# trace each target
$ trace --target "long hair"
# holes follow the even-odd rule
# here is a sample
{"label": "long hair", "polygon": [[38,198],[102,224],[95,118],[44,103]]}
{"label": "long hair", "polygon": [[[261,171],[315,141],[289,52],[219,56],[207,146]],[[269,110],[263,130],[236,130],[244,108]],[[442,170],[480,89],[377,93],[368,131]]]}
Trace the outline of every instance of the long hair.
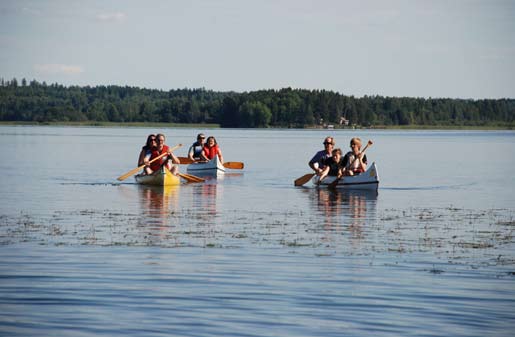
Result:
{"label": "long hair", "polygon": [[218,145],[217,144],[217,142],[214,136],[209,136],[206,140],[206,145],[209,146],[209,140],[212,139],[213,139],[214,143],[214,146]]}
{"label": "long hair", "polygon": [[150,136],[149,134],[146,141],[146,145],[143,148],[147,150],[148,149],[152,148],[152,140],[156,141],[156,136],[154,134],[150,134]]}

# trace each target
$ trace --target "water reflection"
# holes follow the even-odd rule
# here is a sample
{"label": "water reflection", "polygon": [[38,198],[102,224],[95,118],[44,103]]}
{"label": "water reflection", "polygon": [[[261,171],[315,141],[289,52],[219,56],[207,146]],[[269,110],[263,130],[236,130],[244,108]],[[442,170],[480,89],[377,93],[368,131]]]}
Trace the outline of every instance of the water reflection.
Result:
{"label": "water reflection", "polygon": [[359,243],[363,238],[367,221],[376,218],[376,203],[378,194],[377,191],[353,190],[335,190],[319,188],[306,190],[311,194],[311,200],[314,205],[323,218],[322,225],[324,232],[335,233],[341,233],[348,231],[354,243]]}
{"label": "water reflection", "polygon": [[153,225],[157,228],[165,228],[169,226],[169,220],[171,216],[177,209],[179,197],[179,186],[167,186],[163,187],[159,186],[150,186],[138,185],[139,194],[142,211],[142,218],[145,225]]}
{"label": "water reflection", "polygon": [[201,184],[197,184],[194,197],[195,199],[194,205],[195,203],[196,209],[200,210],[202,215],[207,215],[207,219],[208,218],[216,216],[218,212],[217,207],[218,199],[222,197],[223,191],[223,187],[217,183],[217,179],[212,176],[210,180],[206,178],[206,182]]}

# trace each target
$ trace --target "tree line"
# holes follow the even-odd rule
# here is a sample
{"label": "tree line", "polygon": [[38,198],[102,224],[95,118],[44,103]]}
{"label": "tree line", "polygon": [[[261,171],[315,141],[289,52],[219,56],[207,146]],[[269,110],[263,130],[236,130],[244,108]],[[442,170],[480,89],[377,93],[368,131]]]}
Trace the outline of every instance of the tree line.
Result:
{"label": "tree line", "polygon": [[279,90],[261,90],[241,93],[231,92],[217,92],[204,89],[180,89],[167,91],[126,86],[66,86],[42,82],[12,79],[8,80],[0,79],[0,121],[41,122],[140,122],[191,123],[214,123],[226,127],[239,127],[252,128],[277,127],[298,128],[324,126],[359,126],[370,127],[393,126],[495,126],[514,127],[515,99],[480,99],[422,98],[370,96],[358,97],[343,95],[334,91],[284,88]]}

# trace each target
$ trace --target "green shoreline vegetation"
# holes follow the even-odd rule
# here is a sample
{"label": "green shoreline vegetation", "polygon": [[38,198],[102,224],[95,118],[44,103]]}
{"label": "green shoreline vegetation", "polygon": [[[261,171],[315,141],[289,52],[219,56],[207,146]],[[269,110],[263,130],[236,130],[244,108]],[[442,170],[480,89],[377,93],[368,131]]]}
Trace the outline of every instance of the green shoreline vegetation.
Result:
{"label": "green shoreline vegetation", "polygon": [[477,99],[425,98],[370,96],[358,97],[350,96],[331,91],[284,88],[279,90],[261,90],[250,92],[217,92],[204,89],[178,89],[169,91],[123,86],[66,86],[42,82],[0,78],[0,125],[12,124],[23,125],[53,125],[147,127],[258,128],[354,129],[463,129],[482,130],[515,129],[515,99]]}
{"label": "green shoreline vegetation", "polygon": [[185,123],[176,123],[154,122],[106,122],[90,121],[74,122],[70,121],[66,122],[31,122],[9,121],[0,121],[0,125],[27,126],[64,126],[87,127],[120,127],[143,128],[153,127],[162,128],[196,128],[207,129],[220,128],[220,124],[192,123],[191,124]]}

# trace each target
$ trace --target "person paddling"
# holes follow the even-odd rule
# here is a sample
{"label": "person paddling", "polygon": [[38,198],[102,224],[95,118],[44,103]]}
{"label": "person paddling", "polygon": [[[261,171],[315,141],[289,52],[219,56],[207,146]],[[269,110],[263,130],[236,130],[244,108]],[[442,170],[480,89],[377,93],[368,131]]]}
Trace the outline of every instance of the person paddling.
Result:
{"label": "person paddling", "polygon": [[201,157],[204,145],[205,135],[201,133],[197,135],[197,141],[193,143],[190,147],[188,151],[188,158],[195,162],[203,161]]}
{"label": "person paddling", "polygon": [[145,162],[148,166],[148,162],[162,154],[168,153],[168,156],[165,156],[160,159],[153,162],[149,166],[148,175],[158,170],[164,165],[172,174],[176,175],[179,173],[177,164],[180,164],[180,160],[171,152],[169,147],[165,143],[165,136],[162,134],[156,134],[157,147],[153,149],[150,158]]}
{"label": "person paddling", "polygon": [[362,143],[360,138],[354,136],[350,142],[351,151],[347,152],[343,159],[343,176],[351,176],[359,174],[366,171],[367,165],[367,159],[366,154],[362,153],[361,148]]}
{"label": "person paddling", "polygon": [[341,178],[343,174],[342,170],[344,166],[344,161],[342,157],[342,152],[340,148],[337,148],[332,151],[332,157],[328,158],[325,163],[326,165],[318,181],[319,185],[323,179],[328,176],[334,176],[338,178]]}
{"label": "person paddling", "polygon": [[[156,136],[153,134],[149,134],[151,135],[148,135],[146,143],[142,148],[139,155],[138,162],[137,166],[140,166],[144,164],[149,162],[152,152],[152,150],[156,148],[157,144],[156,140]],[[150,169],[147,165],[144,169],[144,174],[149,174],[150,170]]]}
{"label": "person paddling", "polygon": [[328,136],[324,140],[323,144],[325,149],[316,153],[308,163],[309,167],[313,169],[317,175],[321,175],[326,165],[328,158],[332,157],[332,153],[335,143],[333,137]]}
{"label": "person paddling", "polygon": [[203,153],[202,151],[201,158],[206,161],[212,160],[216,156],[217,156],[222,164],[224,163],[223,158],[222,152],[218,145],[216,140],[214,136],[209,136],[207,139],[206,143],[203,148]]}

